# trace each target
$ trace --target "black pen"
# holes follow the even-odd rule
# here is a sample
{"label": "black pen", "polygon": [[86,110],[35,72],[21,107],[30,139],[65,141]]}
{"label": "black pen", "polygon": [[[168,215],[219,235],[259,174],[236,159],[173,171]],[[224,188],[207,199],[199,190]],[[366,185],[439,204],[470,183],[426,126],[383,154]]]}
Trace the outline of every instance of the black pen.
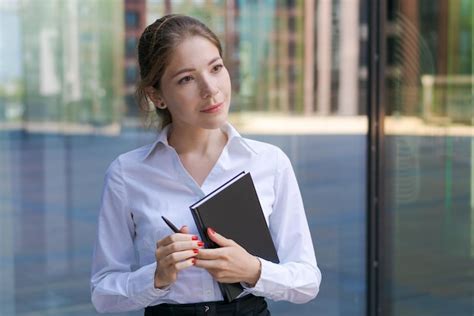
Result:
{"label": "black pen", "polygon": [[170,227],[173,232],[178,233],[180,233],[180,230],[169,220],[163,216],[161,216],[165,223]]}

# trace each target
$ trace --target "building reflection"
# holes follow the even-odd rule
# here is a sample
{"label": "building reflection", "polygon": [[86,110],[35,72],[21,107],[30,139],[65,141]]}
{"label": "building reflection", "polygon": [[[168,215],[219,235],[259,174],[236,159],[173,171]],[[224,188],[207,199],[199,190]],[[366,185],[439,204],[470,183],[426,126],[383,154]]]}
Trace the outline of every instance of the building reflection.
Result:
{"label": "building reflection", "polygon": [[[275,304],[276,315],[292,314],[311,315],[318,311],[327,315],[364,315],[366,292],[366,204],[366,159],[368,68],[368,0],[321,0],[317,1],[243,0],[85,0],[5,0],[0,3],[2,53],[0,75],[0,227],[2,238],[0,276],[0,315],[30,315],[34,310],[39,314],[96,315],[89,302],[88,285],[89,261],[104,170],[115,155],[153,140],[154,133],[138,129],[140,117],[134,98],[135,83],[139,74],[136,58],[137,40],[145,26],[166,13],[178,12],[195,16],[215,30],[223,42],[225,62],[232,77],[233,89],[232,121],[243,134],[278,144],[289,154],[299,178],[326,283],[317,301],[300,307]],[[400,296],[413,303],[414,310],[446,303],[452,313],[465,311],[469,284],[460,279],[470,280],[474,237],[474,206],[472,72],[472,1],[387,0],[386,40],[385,129],[387,166],[387,208],[393,216],[383,232],[390,241],[386,249],[393,252],[384,292],[395,307],[390,313],[397,315],[409,314],[410,309],[397,300]],[[436,280],[439,270],[452,288],[410,277],[415,270]],[[412,263],[420,252],[429,257],[441,253],[447,254],[428,270],[424,261]],[[443,271],[451,262],[458,262],[456,274]]]}
{"label": "building reflection", "polygon": [[[20,55],[13,62],[21,65],[22,71],[16,74],[16,89],[22,108],[21,114],[2,116],[1,123],[16,122],[28,130],[48,130],[80,132],[81,128],[86,132],[118,131],[124,118],[140,116],[134,101],[135,83],[139,75],[136,57],[137,39],[147,23],[168,12],[180,12],[193,15],[210,24],[223,41],[226,63],[232,76],[234,93],[233,111],[267,111],[305,115],[365,115],[365,93],[358,86],[366,86],[367,76],[366,36],[367,23],[365,15],[358,14],[366,8],[365,0],[350,1],[345,5],[327,0],[317,2],[274,1],[188,1],[126,0],[122,3],[113,0],[95,1],[69,1],[65,4],[57,0],[42,2],[30,0],[18,0],[15,9],[2,9],[19,17]],[[13,113],[18,104],[11,93],[5,93],[4,112]]]}

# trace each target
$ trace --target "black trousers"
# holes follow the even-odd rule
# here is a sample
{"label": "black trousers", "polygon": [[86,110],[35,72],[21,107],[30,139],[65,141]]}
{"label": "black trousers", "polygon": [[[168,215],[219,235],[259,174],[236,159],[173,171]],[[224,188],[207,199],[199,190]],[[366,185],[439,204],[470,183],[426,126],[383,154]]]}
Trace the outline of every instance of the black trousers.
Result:
{"label": "black trousers", "polygon": [[212,316],[220,315],[227,316],[270,316],[266,301],[261,297],[257,297],[252,295],[248,295],[244,297],[233,301],[229,303],[221,301],[217,302],[208,302],[192,304],[161,304],[145,308],[145,316]]}

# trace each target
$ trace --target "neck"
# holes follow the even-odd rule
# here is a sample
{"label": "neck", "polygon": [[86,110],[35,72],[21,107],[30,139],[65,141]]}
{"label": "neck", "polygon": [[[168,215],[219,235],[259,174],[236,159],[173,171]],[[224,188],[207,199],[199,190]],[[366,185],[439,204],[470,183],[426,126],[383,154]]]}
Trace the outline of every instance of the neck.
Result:
{"label": "neck", "polygon": [[194,129],[174,128],[172,125],[168,138],[169,143],[176,151],[179,155],[183,155],[191,153],[206,155],[211,152],[213,152],[217,147],[222,148],[227,141],[227,135],[220,129],[206,129],[198,128]]}

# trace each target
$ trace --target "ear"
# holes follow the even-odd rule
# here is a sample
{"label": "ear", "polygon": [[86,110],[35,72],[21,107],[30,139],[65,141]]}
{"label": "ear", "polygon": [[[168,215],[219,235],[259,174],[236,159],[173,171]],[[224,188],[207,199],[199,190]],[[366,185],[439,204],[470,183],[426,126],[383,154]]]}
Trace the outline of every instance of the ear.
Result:
{"label": "ear", "polygon": [[146,93],[155,106],[162,104],[164,101],[160,95],[159,91],[152,87],[146,87],[145,90]]}

